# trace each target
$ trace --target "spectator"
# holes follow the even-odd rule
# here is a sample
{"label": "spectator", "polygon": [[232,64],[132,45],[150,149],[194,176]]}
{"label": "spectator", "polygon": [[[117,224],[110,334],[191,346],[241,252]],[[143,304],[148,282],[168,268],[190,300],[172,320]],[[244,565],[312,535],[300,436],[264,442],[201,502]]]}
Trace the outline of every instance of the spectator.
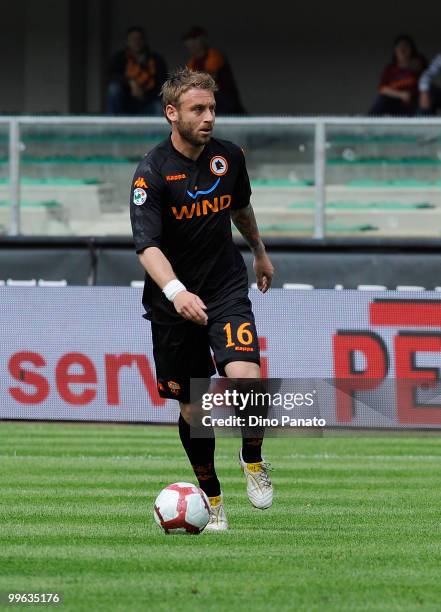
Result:
{"label": "spectator", "polygon": [[218,91],[215,95],[216,103],[216,113],[226,115],[240,115],[245,114],[230,64],[224,55],[217,49],[210,47],[207,36],[207,32],[201,26],[193,26],[183,37],[184,44],[190,53],[190,57],[186,66],[192,70],[208,72],[215,80],[218,87]]}
{"label": "spectator", "polygon": [[433,80],[441,71],[441,52],[434,57],[434,58],[427,69],[423,73],[419,81],[419,89],[420,95],[419,100],[420,114],[435,114],[437,110],[441,109],[441,87],[433,84]]}
{"label": "spectator", "polygon": [[406,35],[401,35],[395,40],[392,61],[384,70],[381,77],[379,87],[379,93],[370,111],[369,115],[412,115],[416,113],[418,100],[418,78],[427,63],[424,57],[420,55],[412,38]]}
{"label": "spectator", "polygon": [[165,63],[162,57],[150,49],[147,43],[143,28],[134,25],[127,30],[127,43],[125,48],[117,52],[112,58],[110,66],[110,80],[107,99],[107,113],[111,115],[119,115],[123,114],[134,115],[140,114],[158,116],[163,114],[161,102],[158,96],[163,83],[166,79],[167,71]]}

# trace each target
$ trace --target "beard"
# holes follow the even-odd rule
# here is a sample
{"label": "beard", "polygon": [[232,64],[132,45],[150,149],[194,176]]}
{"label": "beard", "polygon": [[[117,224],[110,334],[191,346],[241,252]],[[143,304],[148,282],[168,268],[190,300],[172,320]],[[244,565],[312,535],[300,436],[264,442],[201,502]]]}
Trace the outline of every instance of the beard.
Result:
{"label": "beard", "polygon": [[176,127],[182,139],[186,141],[193,146],[201,146],[207,144],[211,137],[211,133],[207,134],[203,134],[197,130],[199,128],[192,127],[191,124],[183,121],[179,121],[176,123]]}

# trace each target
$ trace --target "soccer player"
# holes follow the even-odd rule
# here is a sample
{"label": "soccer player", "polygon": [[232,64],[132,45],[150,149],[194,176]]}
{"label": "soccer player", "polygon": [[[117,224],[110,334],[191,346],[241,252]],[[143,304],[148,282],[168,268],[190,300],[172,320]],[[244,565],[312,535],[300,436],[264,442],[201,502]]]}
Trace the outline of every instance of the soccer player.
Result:
{"label": "soccer player", "polygon": [[[236,379],[257,379],[261,376],[258,338],[248,293],[248,281],[245,263],[232,238],[231,219],[252,250],[258,287],[264,294],[272,284],[273,268],[260,237],[250,200],[251,189],[242,150],[233,143],[211,137],[215,121],[215,82],[209,74],[184,68],[176,71],[162,86],[162,99],[165,116],[171,127],[171,135],[147,154],[139,163],[133,179],[130,199],[131,217],[135,247],[146,273],[143,302],[151,326],[158,390],[161,397],[176,399],[180,402],[179,435],[200,486],[210,499],[211,515],[208,529],[221,530],[228,528],[220,485],[214,466],[214,436],[201,438],[190,435],[190,424],[194,406],[190,402],[190,378],[210,378],[215,372],[210,346],[220,375]],[[238,460],[246,478],[248,498],[255,507],[263,509],[271,506],[273,494],[267,463],[261,458],[262,437],[243,438]]]}

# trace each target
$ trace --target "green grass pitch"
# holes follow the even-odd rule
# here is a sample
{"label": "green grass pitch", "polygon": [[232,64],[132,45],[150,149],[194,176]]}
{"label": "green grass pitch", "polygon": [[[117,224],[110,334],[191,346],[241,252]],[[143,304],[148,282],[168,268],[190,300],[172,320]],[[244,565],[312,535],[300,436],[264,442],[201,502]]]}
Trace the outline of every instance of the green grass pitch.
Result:
{"label": "green grass pitch", "polygon": [[[202,611],[320,610],[441,610],[441,469],[441,446],[436,436],[305,437],[269,439],[265,442],[266,455],[274,467],[275,502],[272,508],[262,512],[251,507],[246,497],[243,476],[237,465],[238,438],[218,439],[217,462],[231,528],[228,533],[193,536],[165,536],[153,522],[152,504],[161,487],[175,481],[195,481],[179,441],[176,427],[0,423],[0,592],[4,598],[6,592],[61,592],[64,598],[62,611],[133,611],[182,610]],[[35,609],[35,606],[3,606],[10,609]]]}

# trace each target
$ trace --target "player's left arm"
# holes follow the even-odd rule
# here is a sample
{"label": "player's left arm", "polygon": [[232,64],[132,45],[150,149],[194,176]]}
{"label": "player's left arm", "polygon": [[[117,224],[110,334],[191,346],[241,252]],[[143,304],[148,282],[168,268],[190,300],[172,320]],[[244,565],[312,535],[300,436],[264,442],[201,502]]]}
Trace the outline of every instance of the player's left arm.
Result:
{"label": "player's left arm", "polygon": [[243,151],[238,150],[238,173],[233,194],[233,200],[231,208],[231,218],[234,224],[245,240],[254,254],[254,258],[253,267],[256,275],[257,285],[260,291],[264,293],[270,288],[274,272],[274,269],[266,252],[265,247],[261,239],[253,209],[250,203],[251,187],[244,156]]}
{"label": "player's left arm", "polygon": [[234,224],[245,240],[254,254],[254,258],[253,267],[256,275],[257,285],[260,291],[264,293],[270,288],[274,272],[273,266],[266,252],[265,247],[261,239],[252,206],[249,203],[245,208],[231,209],[231,217]]}

